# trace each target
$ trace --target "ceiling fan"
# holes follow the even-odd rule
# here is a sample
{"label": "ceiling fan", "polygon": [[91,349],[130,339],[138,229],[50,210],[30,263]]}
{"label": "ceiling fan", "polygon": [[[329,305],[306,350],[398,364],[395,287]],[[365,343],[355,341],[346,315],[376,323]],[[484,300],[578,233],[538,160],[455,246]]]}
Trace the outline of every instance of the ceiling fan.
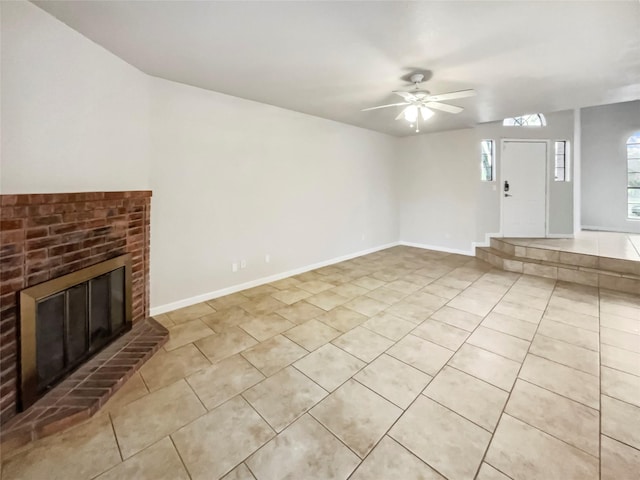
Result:
{"label": "ceiling fan", "polygon": [[397,106],[406,106],[395,119],[397,120],[403,117],[411,124],[412,128],[414,123],[416,127],[416,132],[419,132],[419,124],[420,116],[424,122],[434,115],[433,109],[455,114],[462,112],[464,108],[444,103],[440,101],[457,99],[475,96],[476,92],[472,89],[435,95],[431,95],[429,91],[420,89],[419,84],[423,82],[425,77],[423,73],[416,73],[411,75],[410,79],[414,84],[414,90],[408,91],[393,91],[393,93],[402,97],[404,102],[390,104],[367,108],[361,111],[366,111]]}

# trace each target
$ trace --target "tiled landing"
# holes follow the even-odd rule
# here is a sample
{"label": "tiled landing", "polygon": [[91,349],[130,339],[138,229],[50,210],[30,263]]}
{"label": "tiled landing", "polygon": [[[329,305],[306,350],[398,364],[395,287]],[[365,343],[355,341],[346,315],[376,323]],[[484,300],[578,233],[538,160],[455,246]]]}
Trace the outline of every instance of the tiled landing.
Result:
{"label": "tiled landing", "polygon": [[503,270],[554,279],[629,293],[640,294],[640,235],[625,234],[608,232],[585,232],[577,235],[575,239],[532,239],[510,238],[492,238],[490,247],[477,248],[476,253],[477,257]]}
{"label": "tiled landing", "polygon": [[575,480],[636,480],[640,465],[640,297],[596,288],[499,270],[478,259],[404,247],[397,247],[166,314],[157,318],[170,330],[170,342],[139,370],[95,417],[77,427],[36,442],[4,458],[2,480],[26,479],[105,480],[109,479],[306,480],[466,480],[516,479]]}

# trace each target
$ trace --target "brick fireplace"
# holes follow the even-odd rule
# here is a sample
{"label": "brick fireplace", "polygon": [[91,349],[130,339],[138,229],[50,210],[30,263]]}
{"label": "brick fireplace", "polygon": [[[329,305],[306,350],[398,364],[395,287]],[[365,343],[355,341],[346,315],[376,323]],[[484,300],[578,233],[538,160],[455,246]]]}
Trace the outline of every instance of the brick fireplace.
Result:
{"label": "brick fireplace", "polygon": [[[45,194],[0,195],[0,424],[6,427],[20,419],[10,420],[18,414],[19,348],[19,292],[27,288],[125,254],[130,254],[131,265],[132,319],[134,327],[129,338],[122,340],[106,354],[102,353],[96,356],[111,360],[115,349],[124,349],[134,361],[129,362],[134,366],[148,358],[162,343],[163,331],[153,320],[148,320],[149,308],[150,191],[125,191],[121,192],[100,192]],[[121,369],[119,384],[128,378],[125,369]],[[90,362],[94,373],[100,367],[93,358]],[[49,410],[60,415],[60,405],[56,404],[57,409]],[[111,393],[118,389],[112,386],[107,390]]]}

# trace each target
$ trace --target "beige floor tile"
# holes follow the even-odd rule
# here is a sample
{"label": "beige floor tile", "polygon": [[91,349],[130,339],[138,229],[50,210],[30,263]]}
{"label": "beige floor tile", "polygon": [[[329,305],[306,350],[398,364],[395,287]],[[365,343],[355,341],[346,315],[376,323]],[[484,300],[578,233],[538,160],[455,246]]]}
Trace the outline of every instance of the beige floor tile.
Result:
{"label": "beige floor tile", "polygon": [[383,479],[414,480],[446,480],[442,476],[414,455],[388,436],[385,436],[378,444],[362,463],[350,478],[350,480],[378,480]]}
{"label": "beige floor tile", "polygon": [[327,344],[308,355],[304,358],[296,362],[294,366],[325,389],[331,392],[337,388],[367,364],[332,344]]}
{"label": "beige floor tile", "polygon": [[397,316],[417,325],[421,323],[429,317],[433,313],[433,309],[429,309],[422,306],[404,301],[398,303],[389,307],[386,312]]}
{"label": "beige floor tile", "polygon": [[432,377],[388,355],[383,354],[358,373],[354,378],[361,383],[401,408],[407,408],[412,401],[416,398],[429,382]]}
{"label": "beige floor tile", "polygon": [[599,359],[598,352],[580,347],[571,344],[538,334],[532,342],[530,352],[536,355],[576,369],[595,376],[599,376]]}
{"label": "beige floor tile", "polygon": [[292,305],[276,311],[276,313],[290,321],[297,324],[300,324],[317,317],[325,312],[321,309],[304,301],[300,301]]}
{"label": "beige floor tile", "polygon": [[326,396],[327,392],[293,367],[287,367],[244,392],[243,396],[271,426],[276,432],[280,432]]}
{"label": "beige floor tile", "polygon": [[2,480],[55,480],[90,479],[121,462],[118,447],[108,415],[101,415],[68,430],[37,441],[27,450],[10,457],[2,466]]}
{"label": "beige floor tile", "polygon": [[231,306],[231,307],[203,317],[201,319],[204,323],[216,332],[219,333],[225,330],[246,322],[253,320],[255,317],[238,306]]}
{"label": "beige floor tile", "polygon": [[266,315],[274,312],[286,306],[286,304],[277,300],[267,293],[266,295],[262,295],[251,298],[251,300],[240,305],[240,308],[253,315],[256,316]]}
{"label": "beige floor tile", "polygon": [[442,277],[438,279],[438,283],[449,287],[458,289],[463,290],[469,287],[474,282],[467,280],[460,279],[452,276],[454,272],[451,273]]}
{"label": "beige floor tile", "polygon": [[307,351],[282,335],[278,335],[249,349],[242,352],[243,356],[266,376],[270,376],[285,367],[299,359],[308,353]]}
{"label": "beige floor tile", "polygon": [[475,314],[453,308],[449,306],[445,306],[431,315],[431,318],[470,332],[474,330],[482,321],[483,317]]}
{"label": "beige floor tile", "polygon": [[207,357],[211,362],[217,362],[247,349],[259,343],[241,328],[237,327],[232,327],[216,335],[197,341],[195,344]]}
{"label": "beige floor tile", "polygon": [[546,311],[544,317],[545,318],[583,329],[589,330],[595,332],[599,332],[599,324],[597,316],[587,315],[581,312],[568,310],[563,308],[559,308],[551,305]]}
{"label": "beige floor tile", "polygon": [[640,353],[638,353],[603,344],[601,347],[601,362],[603,366],[607,366],[628,373],[635,375],[640,376]]}
{"label": "beige floor tile", "polygon": [[185,381],[182,380],[154,392],[111,413],[113,425],[123,457],[128,458],[207,412],[198,398]]}
{"label": "beige floor tile", "polygon": [[368,290],[372,290],[384,286],[387,282],[367,276],[363,276],[352,281],[354,285],[364,288]]}
{"label": "beige floor tile", "polygon": [[309,351],[312,351],[329,342],[340,335],[341,332],[317,320],[310,320],[287,331],[284,335],[288,338]]}
{"label": "beige floor tile", "polygon": [[385,286],[374,290],[372,290],[364,294],[365,296],[382,302],[388,305],[392,305],[398,302],[404,298],[407,295],[396,290],[388,288]]}
{"label": "beige floor tile", "polygon": [[401,318],[386,312],[382,312],[363,323],[362,326],[388,338],[395,341],[399,340],[413,329],[416,328],[414,324]]}
{"label": "beige floor tile", "polygon": [[602,394],[601,399],[601,410],[602,434],[606,435],[616,440],[620,441],[637,449],[640,449],[640,407],[635,406],[607,396]]}
{"label": "beige floor tile", "polygon": [[223,480],[255,480],[255,478],[250,471],[246,464],[242,463],[235,468],[230,472],[221,479]]}
{"label": "beige floor tile", "polygon": [[99,476],[96,480],[120,480],[125,479],[148,480],[189,480],[189,476],[186,471],[179,456],[168,436],[161,440],[103,474]]}
{"label": "beige floor tile", "polygon": [[383,302],[364,296],[360,296],[344,304],[345,307],[356,312],[369,317],[374,316],[390,306]]}
{"label": "beige floor tile", "polygon": [[244,296],[241,292],[236,293],[217,298],[207,301],[208,304],[218,311],[230,308],[231,307],[239,305],[247,301],[248,297]]}
{"label": "beige floor tile", "polygon": [[517,337],[524,340],[531,341],[535,335],[536,329],[536,324],[523,320],[522,320],[493,311],[482,321],[482,325],[491,329]]}
{"label": "beige floor tile", "polygon": [[317,317],[316,319],[337,330],[342,332],[346,332],[358,326],[368,319],[368,317],[347,308],[342,307],[338,307]]}
{"label": "beige floor tile", "polygon": [[249,467],[259,480],[299,479],[312,480],[322,480],[327,479],[346,480],[360,462],[359,458],[345,446],[319,423],[309,415],[305,415],[251,456],[246,462]]}
{"label": "beige floor tile", "polygon": [[391,346],[394,342],[387,338],[362,327],[357,327],[332,341],[333,344],[360,359],[366,362],[370,362]]}
{"label": "beige floor tile", "polygon": [[601,312],[600,319],[601,326],[618,330],[636,335],[640,335],[640,321],[635,318],[629,318],[605,312]]}
{"label": "beige floor tile", "polygon": [[519,362],[523,361],[527,353],[529,346],[529,342],[521,339],[492,329],[479,326],[466,341],[469,344],[476,346]]}
{"label": "beige floor tile", "polygon": [[453,357],[449,362],[449,365],[498,387],[506,391],[510,391],[520,368],[520,363],[480,348],[468,344],[464,344]]}
{"label": "beige floor tile", "polygon": [[206,408],[210,410],[218,406],[256,384],[262,381],[265,377],[245,359],[240,355],[233,355],[197,373],[190,376],[186,379]]}
{"label": "beige floor tile", "polygon": [[158,315],[154,315],[152,318],[154,319],[166,328],[168,328],[176,325],[176,323],[171,320],[167,314],[162,314]]}
{"label": "beige floor tile", "polygon": [[353,283],[345,283],[327,291],[337,294],[350,300],[356,297],[361,296],[367,293],[369,289],[356,285]]}
{"label": "beige floor tile", "polygon": [[523,364],[519,377],[529,382],[596,409],[599,408],[599,378],[535,355],[528,355]]}
{"label": "beige floor tile", "polygon": [[187,321],[196,319],[215,312],[214,308],[206,303],[200,303],[175,310],[167,313],[168,317],[175,323],[178,324],[183,323]]}
{"label": "beige floor tile", "polygon": [[412,284],[417,285],[421,289],[434,282],[435,279],[427,277],[413,273],[401,277],[398,281],[405,281]]}
{"label": "beige floor tile", "polygon": [[174,433],[172,437],[176,447],[193,480],[211,480],[220,478],[248,456],[274,437],[274,433],[268,425],[242,397],[236,397],[211,411],[205,415]]}
{"label": "beige floor tile", "polygon": [[447,299],[424,291],[418,291],[406,297],[405,301],[419,306],[431,311],[436,311],[447,303]]}
{"label": "beige floor tile", "polygon": [[508,397],[508,393],[496,387],[463,372],[450,367],[445,366],[443,370],[434,378],[424,391],[425,395],[443,405],[476,424],[492,432],[496,426]]}
{"label": "beige floor tile", "polygon": [[454,351],[458,349],[464,342],[469,335],[469,332],[436,320],[428,319],[411,332],[414,335],[437,344]]}
{"label": "beige floor tile", "polygon": [[547,390],[518,379],[515,385],[504,412],[514,417],[596,457],[599,455],[599,439],[600,419],[598,411]]}
{"label": "beige floor tile", "polygon": [[501,419],[486,456],[486,461],[512,478],[523,479],[565,479],[598,480],[598,459],[510,416],[505,414]]}
{"label": "beige floor tile", "polygon": [[603,316],[608,316],[612,315],[629,319],[634,321],[638,324],[638,318],[640,318],[640,308],[633,306],[620,303],[613,303],[604,299],[601,303],[601,311],[603,314]]}
{"label": "beige floor tile", "polygon": [[270,282],[269,285],[279,290],[287,290],[298,286],[302,282],[292,277],[288,277],[272,282]]}
{"label": "beige floor tile", "polygon": [[447,362],[450,359],[454,352],[434,343],[428,341],[416,336],[409,334],[387,351],[388,354],[432,376],[436,374]]}
{"label": "beige floor tile", "polygon": [[448,302],[447,306],[460,310],[482,317],[486,316],[494,307],[497,301],[489,299],[482,299],[469,296],[465,296],[464,292]]}
{"label": "beige floor tile", "polygon": [[548,299],[544,297],[533,296],[524,293],[514,292],[509,292],[503,297],[502,301],[503,301],[530,308],[533,308],[539,310],[543,310],[547,307]]}
{"label": "beige floor tile", "polygon": [[324,310],[324,311],[328,311],[333,309],[348,302],[350,298],[340,295],[330,290],[327,290],[313,295],[306,299],[307,302],[316,306]]}
{"label": "beige floor tile", "polygon": [[168,329],[169,331],[169,339],[164,346],[165,350],[170,351],[203,338],[214,335],[214,331],[206,325],[201,320],[197,319],[181,323]]}
{"label": "beige floor tile", "polygon": [[419,396],[389,432],[391,437],[450,480],[457,480],[473,478],[481,462],[486,447],[491,437],[488,432],[460,416],[424,396]]}
{"label": "beige floor tile", "polygon": [[428,293],[450,300],[457,296],[461,291],[461,290],[444,285],[441,284],[436,281],[421,289],[422,292]]}
{"label": "beige floor tile", "polygon": [[277,314],[273,313],[268,315],[262,315],[240,325],[241,328],[258,341],[264,341],[278,334],[286,331],[295,326],[296,325]]}
{"label": "beige floor tile", "polygon": [[608,437],[603,435],[601,438],[601,480],[620,480],[637,478],[637,475],[640,470],[640,451],[632,448]]}
{"label": "beige floor tile", "polygon": [[626,332],[601,326],[600,333],[600,341],[601,343],[636,352],[636,353],[640,353],[640,335],[636,335]]}
{"label": "beige floor tile", "polygon": [[640,407],[640,377],[603,366],[601,369],[601,384],[602,394],[615,398],[634,405]]}
{"label": "beige floor tile", "polygon": [[407,276],[403,278],[389,283],[385,286],[390,289],[395,290],[406,295],[411,294],[419,290],[426,285],[432,281],[426,277],[422,277],[426,283],[423,283],[419,278],[418,283],[415,283],[407,280]]}
{"label": "beige floor tile", "polygon": [[545,317],[539,325],[538,333],[547,337],[562,341],[584,348],[595,351],[599,351],[599,336],[597,332],[583,329],[563,323],[554,321]]}
{"label": "beige floor tile", "polygon": [[135,372],[126,382],[108,401],[101,409],[98,413],[105,413],[128,404],[148,394],[149,392],[139,372]]}
{"label": "beige floor tile", "polygon": [[311,280],[313,281],[308,281],[298,284],[298,288],[302,289],[311,293],[312,294],[317,294],[324,291],[335,287],[336,285],[323,281],[319,280]]}
{"label": "beige floor tile", "polygon": [[510,478],[502,473],[498,470],[488,464],[483,462],[477,475],[476,480],[511,480]]}
{"label": "beige floor tile", "polygon": [[279,301],[289,305],[293,304],[306,298],[312,295],[310,292],[294,287],[284,290],[280,290],[271,294],[272,297]]}
{"label": "beige floor tile", "polygon": [[192,344],[188,344],[184,346],[168,352],[162,350],[158,351],[155,355],[142,366],[139,371],[143,378],[149,390],[154,391],[160,388],[168,385],[197,371],[207,367],[211,364],[199,350]]}
{"label": "beige floor tile", "polygon": [[597,317],[599,314],[599,308],[597,304],[586,303],[578,301],[567,299],[560,297],[556,296],[552,296],[549,302],[549,307],[555,307],[573,312],[576,312],[591,316]]}
{"label": "beige floor tile", "polygon": [[366,456],[401,414],[402,410],[367,388],[350,379],[311,410],[310,414],[326,427],[362,458]]}
{"label": "beige floor tile", "polygon": [[273,286],[269,284],[264,284],[248,289],[244,290],[240,293],[245,296],[252,299],[259,297],[262,297],[269,294],[274,293],[278,290]]}
{"label": "beige floor tile", "polygon": [[544,310],[532,308],[531,306],[517,304],[504,300],[502,300],[494,307],[493,312],[499,313],[505,315],[518,319],[530,322],[535,324],[539,323],[544,313]]}

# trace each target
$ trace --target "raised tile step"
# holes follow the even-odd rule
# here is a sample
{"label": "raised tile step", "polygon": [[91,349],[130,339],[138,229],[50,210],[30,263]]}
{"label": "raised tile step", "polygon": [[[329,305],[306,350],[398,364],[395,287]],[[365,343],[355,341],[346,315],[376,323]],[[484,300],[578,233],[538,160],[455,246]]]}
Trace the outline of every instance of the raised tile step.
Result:
{"label": "raised tile step", "polygon": [[[629,269],[635,272],[634,268],[628,266],[625,262],[640,263],[617,259],[577,254],[555,250],[547,250],[549,252],[556,252],[558,256],[549,256],[545,259],[534,258],[539,252],[529,252],[525,250],[546,250],[526,247],[521,247],[492,239],[490,247],[477,247],[475,256],[502,270],[548,278],[628,293],[640,294],[640,274],[629,273]],[[578,257],[594,257],[596,261],[588,261]],[[509,252],[512,246],[513,254]]]}

